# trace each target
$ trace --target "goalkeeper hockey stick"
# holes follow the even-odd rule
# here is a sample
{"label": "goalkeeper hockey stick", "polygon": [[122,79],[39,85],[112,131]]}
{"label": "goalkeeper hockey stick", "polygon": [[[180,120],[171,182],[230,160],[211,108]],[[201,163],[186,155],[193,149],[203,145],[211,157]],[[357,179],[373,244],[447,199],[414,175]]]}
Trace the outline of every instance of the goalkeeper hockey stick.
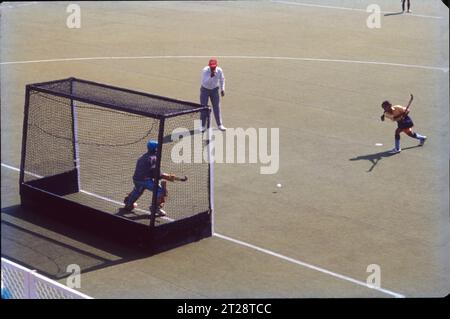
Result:
{"label": "goalkeeper hockey stick", "polygon": [[174,181],[179,181],[184,182],[188,180],[188,177],[187,176],[181,177],[174,176]]}

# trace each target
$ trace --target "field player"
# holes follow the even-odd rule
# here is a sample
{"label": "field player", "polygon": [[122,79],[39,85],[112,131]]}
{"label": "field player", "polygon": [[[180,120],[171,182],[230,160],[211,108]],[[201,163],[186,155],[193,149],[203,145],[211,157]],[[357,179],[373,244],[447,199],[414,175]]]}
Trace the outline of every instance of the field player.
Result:
{"label": "field player", "polygon": [[[154,186],[154,182],[157,172],[156,166],[157,162],[157,156],[158,142],[154,140],[150,140],[147,144],[147,152],[140,157],[137,161],[135,171],[133,177],[134,188],[133,188],[132,192],[127,195],[124,200],[125,205],[124,210],[130,211],[137,206],[136,202],[146,189],[153,192]],[[175,175],[162,173],[159,178],[163,179],[157,189],[157,210],[155,213],[155,217],[161,217],[166,215],[162,209],[166,200],[167,192],[166,180],[173,181],[176,179]],[[150,204],[150,210],[152,208]]]}
{"label": "field player", "polygon": [[411,93],[411,98],[406,107],[399,105],[392,105],[389,101],[385,101],[381,104],[384,111],[383,115],[380,117],[383,122],[385,117],[397,122],[397,128],[395,132],[395,148],[390,152],[394,153],[398,153],[401,151],[400,142],[400,133],[403,132],[409,136],[416,139],[420,140],[419,146],[423,146],[427,138],[426,136],[423,136],[412,131],[412,128],[414,125],[412,120],[409,116],[409,107],[411,104],[413,99],[413,95]]}

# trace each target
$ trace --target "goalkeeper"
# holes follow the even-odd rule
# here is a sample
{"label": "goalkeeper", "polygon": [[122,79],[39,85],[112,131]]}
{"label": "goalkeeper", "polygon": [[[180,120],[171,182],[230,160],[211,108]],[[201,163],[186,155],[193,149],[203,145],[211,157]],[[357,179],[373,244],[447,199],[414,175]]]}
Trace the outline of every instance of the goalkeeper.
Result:
{"label": "goalkeeper", "polygon": [[[150,140],[147,144],[148,151],[140,157],[137,161],[134,175],[133,176],[134,187],[131,193],[126,196],[124,200],[125,205],[124,209],[131,212],[137,205],[135,203],[143,193],[145,189],[153,192],[154,186],[154,181],[157,174],[156,163],[157,165],[157,157],[158,141]],[[157,210],[155,213],[155,217],[161,217],[166,215],[162,209],[164,205],[167,195],[167,191],[166,180],[173,181],[177,179],[174,175],[162,173],[159,178],[164,180],[158,185],[157,192]],[[151,205],[149,210],[152,210]]]}

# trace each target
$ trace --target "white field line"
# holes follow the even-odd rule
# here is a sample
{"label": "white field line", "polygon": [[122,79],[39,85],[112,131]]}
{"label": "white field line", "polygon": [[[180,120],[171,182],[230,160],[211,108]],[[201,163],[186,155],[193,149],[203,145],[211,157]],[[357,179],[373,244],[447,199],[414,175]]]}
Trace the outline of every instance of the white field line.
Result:
{"label": "white field line", "polygon": [[[324,9],[328,9],[343,10],[351,11],[368,12],[364,9],[358,8],[353,8],[334,6],[322,5],[306,3],[294,2],[278,0],[271,0],[272,3],[277,3],[291,5],[303,6],[320,8]],[[25,6],[34,5],[40,4],[40,2],[33,2],[13,4],[13,2],[6,2],[0,6],[0,10],[5,8],[12,9]],[[439,16],[435,16],[415,14],[408,14],[408,16],[436,19],[443,19],[446,17]],[[381,13],[394,13],[396,12],[381,11]]]}
{"label": "white field line", "polygon": [[[357,8],[353,8],[334,6],[322,5],[306,3],[295,2],[276,0],[272,0],[271,3],[276,3],[290,5],[321,8],[326,9],[345,10],[350,11],[367,12],[366,9]],[[407,14],[407,16],[436,19],[443,19],[446,17],[440,16],[421,15],[417,14]],[[380,13],[387,14],[391,13],[395,13],[397,12],[387,11],[380,11]]]}
{"label": "white field line", "polygon": [[[93,197],[106,201],[116,204],[119,206],[124,206],[124,203],[119,201],[114,200],[100,195],[84,190],[81,190],[80,188],[80,192]],[[135,211],[138,211],[148,215],[150,215],[150,211],[138,208],[134,208]],[[169,221],[175,221],[175,220],[166,216],[162,217],[161,218],[166,220]]]}
{"label": "white field line", "polygon": [[[401,294],[383,288],[370,285],[365,282],[357,280],[347,276],[336,273],[320,267],[289,257],[283,255],[261,247],[223,235],[219,233],[213,233],[213,236],[217,237],[260,252],[289,262],[298,265],[311,269],[336,278],[356,284],[367,288],[376,290],[383,293],[390,295],[397,298],[404,298],[405,296]],[[118,204],[123,205],[123,203],[98,195],[89,192],[81,191],[84,193],[98,198],[107,201]],[[12,166],[1,163],[3,167],[11,169],[15,171],[20,171],[19,169]],[[167,216],[166,219],[171,220]],[[139,210],[145,212],[149,213],[143,210]]]}
{"label": "white field line", "polygon": [[405,298],[405,296],[401,294],[385,289],[370,285],[365,282],[354,279],[350,277],[333,272],[326,269],[309,264],[283,255],[260,247],[238,240],[229,237],[215,232],[214,236],[221,238],[252,249],[284,260],[319,272],[338,278],[343,280],[348,281],[361,286],[379,291],[393,296],[397,298]]}
{"label": "white field line", "polygon": [[[336,59],[311,58],[275,56],[255,56],[233,55],[219,55],[215,57],[223,59],[236,59],[259,60],[271,60],[294,61],[322,62],[341,63],[349,63],[373,65],[379,65],[421,69],[436,70],[444,72],[448,72],[449,67],[443,67],[420,65],[385,62],[371,61]],[[87,61],[102,60],[134,60],[145,59],[149,60],[170,59],[207,59],[211,56],[195,56],[181,55],[177,56],[171,55],[165,56],[121,56],[97,57],[60,58],[35,60],[13,61],[0,62],[0,65],[12,65],[23,64],[42,63],[65,62]]]}
{"label": "white field line", "polygon": [[0,10],[5,8],[9,9],[13,8],[12,9],[25,6],[34,5],[39,4],[39,2],[26,2],[22,3],[6,2],[2,2],[4,3],[0,5]]}
{"label": "white field line", "polygon": [[[2,164],[0,165],[4,167],[15,171],[20,172],[20,169],[3,163],[1,163]],[[42,178],[43,176],[38,175],[27,171],[25,171],[25,174],[38,178]]]}
{"label": "white field line", "polygon": [[[97,198],[103,200],[122,206],[124,205],[122,202],[113,200],[109,198],[84,190],[80,189],[80,192]],[[1,163],[1,166],[15,171],[20,172],[20,169],[3,163]],[[25,170],[25,174],[38,178],[42,178],[43,176],[33,173],[26,171]],[[151,213],[147,210],[137,208],[133,209],[135,210],[149,215]],[[173,221],[175,220],[168,217],[161,217],[169,221]]]}
{"label": "white field line", "polygon": [[[109,198],[87,191],[80,189],[80,192],[93,197],[106,201],[116,204],[120,206],[124,206],[124,203],[119,201],[113,200]],[[136,208],[133,210],[139,211],[143,213],[150,214],[150,212],[142,209]]]}
{"label": "white field line", "polygon": [[[1,163],[1,167],[2,166],[9,169],[19,172],[20,172],[20,169],[3,163]],[[38,177],[37,175],[36,177]]]}

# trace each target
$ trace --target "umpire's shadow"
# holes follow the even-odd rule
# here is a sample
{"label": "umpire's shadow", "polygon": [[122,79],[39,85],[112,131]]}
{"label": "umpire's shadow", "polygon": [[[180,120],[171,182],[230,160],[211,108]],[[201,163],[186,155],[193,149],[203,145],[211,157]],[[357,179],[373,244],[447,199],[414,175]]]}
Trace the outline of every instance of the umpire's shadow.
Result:
{"label": "umpire's shadow", "polygon": [[[397,153],[392,153],[390,149],[389,151],[380,152],[371,154],[363,155],[348,159],[351,161],[363,160],[367,160],[371,162],[373,164],[372,165],[367,172],[371,172],[375,167],[381,159],[390,157],[399,154]],[[401,150],[403,151],[421,146],[418,145],[404,148]]]}
{"label": "umpire's shadow", "polygon": [[389,16],[398,15],[402,15],[405,13],[401,11],[400,12],[396,12],[388,13],[384,14],[384,16]]}

